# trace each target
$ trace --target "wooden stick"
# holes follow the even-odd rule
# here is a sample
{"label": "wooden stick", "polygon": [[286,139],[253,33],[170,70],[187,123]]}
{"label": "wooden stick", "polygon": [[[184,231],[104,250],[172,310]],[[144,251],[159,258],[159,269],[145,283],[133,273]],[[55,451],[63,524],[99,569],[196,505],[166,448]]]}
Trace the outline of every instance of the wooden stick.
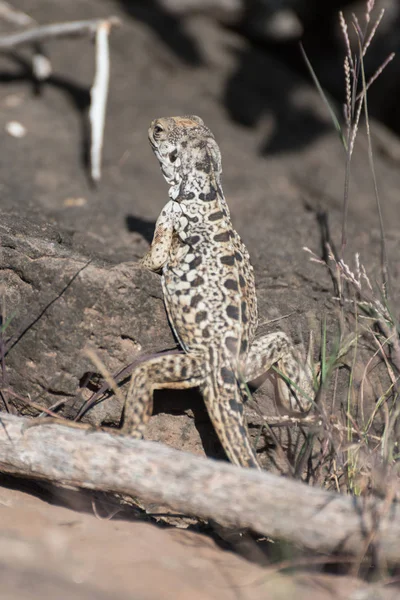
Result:
{"label": "wooden stick", "polygon": [[95,431],[87,431],[54,424],[26,428],[32,420],[5,414],[0,416],[0,470],[19,476],[33,477],[89,489],[124,493],[148,501],[170,506],[174,511],[214,520],[222,525],[230,527],[248,528],[269,537],[287,540],[310,550],[327,553],[338,552],[359,557],[365,549],[366,541],[373,540],[374,547],[387,562],[400,562],[400,504],[394,501],[389,504],[380,499],[351,497],[329,492],[265,472],[240,468],[226,463],[199,457],[169,448],[160,443],[137,440],[124,436]]}
{"label": "wooden stick", "polygon": [[21,45],[48,41],[52,39],[64,37],[74,37],[96,32],[99,25],[107,22],[109,26],[118,25],[121,21],[116,17],[113,16],[105,19],[96,19],[59,23],[34,27],[29,29],[8,35],[0,36],[0,50],[9,50]]}
{"label": "wooden stick", "polygon": [[108,38],[110,27],[108,21],[103,21],[98,26],[96,32],[96,66],[95,75],[91,91],[91,104],[89,114],[89,118],[91,126],[91,177],[94,182],[99,182],[101,178],[101,161],[104,133],[106,109],[108,92],[110,69],[109,47]]}
{"label": "wooden stick", "polygon": [[23,12],[16,9],[6,1],[0,0],[0,19],[21,27],[32,26],[36,24],[36,21],[27,14]]}

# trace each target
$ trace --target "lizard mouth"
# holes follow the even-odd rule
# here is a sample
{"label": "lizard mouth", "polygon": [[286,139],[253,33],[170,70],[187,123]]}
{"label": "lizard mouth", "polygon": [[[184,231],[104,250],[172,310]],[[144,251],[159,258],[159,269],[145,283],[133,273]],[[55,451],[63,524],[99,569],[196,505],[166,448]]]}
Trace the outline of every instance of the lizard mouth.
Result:
{"label": "lizard mouth", "polygon": [[154,152],[155,151],[158,149],[156,144],[155,144],[151,138],[149,138],[149,142]]}
{"label": "lizard mouth", "polygon": [[166,169],[164,164],[161,163],[161,171],[163,175],[168,182],[168,183],[175,182],[175,178],[173,177],[173,173],[172,173]]}

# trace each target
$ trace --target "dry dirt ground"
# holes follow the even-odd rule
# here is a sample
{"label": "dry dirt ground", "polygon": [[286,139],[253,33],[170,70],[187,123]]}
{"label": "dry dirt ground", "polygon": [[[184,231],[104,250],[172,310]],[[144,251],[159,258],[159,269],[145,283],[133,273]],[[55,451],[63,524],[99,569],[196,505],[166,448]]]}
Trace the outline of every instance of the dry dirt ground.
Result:
{"label": "dry dirt ground", "polygon": [[[327,600],[369,598],[395,599],[397,592],[367,586],[354,578],[325,575],[305,572],[289,577],[273,569],[268,570],[226,551],[222,551],[209,537],[178,529],[161,529],[153,525],[116,516],[107,521],[107,509],[101,501],[87,499],[64,492],[64,500],[77,510],[48,504],[49,495],[44,494],[39,498],[32,495],[32,487],[27,487],[28,493],[4,487],[0,491],[0,507],[2,518],[0,545],[1,596],[5,600],[30,600],[44,598],[91,600],[102,600],[107,598],[143,600],[203,600],[207,599],[276,600],[293,598]],[[95,507],[99,513],[97,517],[92,514]]]}
{"label": "dry dirt ground", "polygon": [[[225,191],[235,225],[250,250],[256,273],[261,323],[264,331],[283,328],[298,342],[313,328],[318,338],[321,319],[325,314],[332,340],[337,331],[332,285],[323,268],[310,261],[302,246],[321,253],[321,212],[327,215],[334,242],[340,241],[344,169],[344,153],[315,89],[267,53],[248,44],[242,36],[199,14],[180,21],[164,13],[158,5],[100,0],[16,0],[12,3],[42,23],[118,15],[123,25],[111,33],[111,79],[102,180],[97,189],[90,185],[84,165],[87,111],[94,64],[93,45],[86,39],[56,41],[45,45],[53,66],[53,77],[35,94],[29,74],[30,49],[0,58],[0,127],[2,144],[0,167],[0,281],[4,313],[13,319],[7,330],[14,340],[6,359],[7,385],[19,394],[47,407],[64,398],[63,414],[74,417],[87,394],[82,386],[93,366],[81,350],[89,343],[113,373],[141,354],[175,346],[166,320],[158,276],[143,271],[135,263],[148,247],[155,221],[166,199],[166,187],[147,141],[147,127],[154,117],[181,114],[199,114],[215,134],[222,150]],[[300,575],[290,581],[221,549],[208,537],[117,517],[108,521],[95,518],[91,499],[80,502],[77,495],[24,493],[8,480],[0,493],[0,565],[3,597],[27,597],[126,598],[291,598],[370,598],[378,596],[354,595],[359,581]],[[185,394],[157,394],[155,411],[146,436],[198,454],[223,455],[197,393]],[[379,227],[368,163],[366,136],[361,132],[353,160],[348,228],[348,261],[358,251],[373,280],[379,273]],[[376,167],[381,187],[394,297],[399,297],[400,214],[398,204],[400,144],[395,136],[375,122]],[[93,423],[118,424],[122,407],[112,398],[85,415]],[[275,410],[268,386],[255,395],[262,410]],[[27,130],[21,140],[4,133],[8,122],[19,121]],[[15,400],[14,408],[27,414],[33,410]],[[275,460],[265,451],[264,464],[272,469]],[[274,445],[267,439],[259,441],[261,450]]]}

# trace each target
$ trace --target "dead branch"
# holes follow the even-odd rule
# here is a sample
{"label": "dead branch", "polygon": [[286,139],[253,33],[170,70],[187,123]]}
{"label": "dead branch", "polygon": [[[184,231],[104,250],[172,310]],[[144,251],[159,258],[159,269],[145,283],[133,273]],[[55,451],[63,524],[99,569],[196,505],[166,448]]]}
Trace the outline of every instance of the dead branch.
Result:
{"label": "dead branch", "polygon": [[0,50],[10,50],[25,44],[33,44],[41,42],[46,42],[56,38],[67,37],[75,37],[95,33],[99,25],[107,22],[109,26],[118,25],[120,22],[117,17],[112,16],[105,19],[96,19],[59,23],[33,27],[29,29],[11,34],[5,35],[0,37]]}
{"label": "dead branch", "polygon": [[104,21],[99,24],[96,31],[96,66],[95,75],[91,91],[91,105],[89,113],[89,118],[91,126],[91,175],[94,182],[100,181],[101,177],[101,157],[103,144],[106,108],[109,82],[110,63],[108,38],[110,26],[109,22]]}
{"label": "dead branch", "polygon": [[0,19],[8,22],[14,25],[23,27],[28,26],[32,26],[36,24],[36,21],[27,14],[23,12],[16,9],[6,1],[0,0]]}
{"label": "dead branch", "polygon": [[123,493],[152,502],[168,505],[175,511],[211,519],[225,526],[247,528],[272,538],[285,539],[313,551],[354,555],[359,556],[365,549],[366,542],[371,539],[385,560],[392,562],[400,561],[400,505],[396,502],[387,503],[374,497],[364,498],[350,497],[332,493],[265,472],[239,468],[226,463],[198,457],[169,448],[160,443],[148,442],[97,431],[90,431],[53,424],[26,428],[32,421],[24,418],[3,414],[0,419],[0,470],[14,475],[38,478],[84,488]]}

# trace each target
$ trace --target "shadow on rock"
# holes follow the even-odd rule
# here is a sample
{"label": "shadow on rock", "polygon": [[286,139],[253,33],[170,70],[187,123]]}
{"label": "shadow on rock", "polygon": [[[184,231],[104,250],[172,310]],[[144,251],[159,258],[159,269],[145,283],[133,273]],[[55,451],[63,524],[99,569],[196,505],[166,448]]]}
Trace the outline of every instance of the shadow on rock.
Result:
{"label": "shadow on rock", "polygon": [[237,54],[238,62],[238,67],[227,83],[224,96],[224,102],[229,114],[234,121],[248,127],[256,127],[265,116],[273,116],[273,129],[268,138],[262,145],[260,149],[262,154],[274,154],[301,149],[326,132],[329,128],[329,124],[314,113],[311,107],[297,105],[294,96],[298,89],[298,78],[293,74],[293,78],[287,77],[287,70],[272,59],[266,54],[253,48],[249,48]]}
{"label": "shadow on rock", "polygon": [[[303,34],[285,39],[274,36],[263,26],[272,4],[255,0],[244,14],[242,21],[234,28],[253,44],[238,56],[238,64],[226,87],[224,103],[233,120],[248,127],[256,127],[262,117],[271,114],[274,118],[274,129],[261,149],[262,154],[274,154],[287,150],[301,150],[325,131],[326,127],[311,110],[296,105],[295,95],[299,88],[299,77],[309,85],[314,85],[299,47],[300,39],[321,85],[338,103],[339,114],[344,98],[344,82],[343,61],[345,53],[345,45],[339,23],[339,11],[342,10],[348,23],[353,9],[363,28],[365,21],[365,2],[355,3],[350,0],[328,0],[323,3],[313,0],[290,2],[303,28]],[[372,41],[371,48],[364,58],[365,77],[367,81],[374,77],[390,53],[398,51],[400,40],[399,31],[400,9],[395,1],[388,0],[386,13]],[[398,133],[400,129],[396,100],[397,94],[396,62],[394,60],[369,90],[369,114],[381,121]],[[283,74],[289,68],[293,73],[293,82],[279,76],[279,64]],[[356,52],[357,44],[350,30],[350,40]],[[378,17],[379,9],[373,15],[373,24]],[[271,73],[269,69],[274,60],[276,64]]]}
{"label": "shadow on rock", "polygon": [[204,62],[197,42],[185,29],[183,21],[171,14],[156,0],[147,0],[146,2],[131,0],[119,0],[121,7],[128,15],[150,27],[162,42],[167,45],[172,52],[180,59],[189,65],[194,66],[200,66]]}
{"label": "shadow on rock", "polygon": [[127,215],[125,218],[125,223],[128,231],[132,233],[139,233],[150,244],[152,241],[154,232],[155,224],[155,220],[148,220],[137,217],[133,215]]}

